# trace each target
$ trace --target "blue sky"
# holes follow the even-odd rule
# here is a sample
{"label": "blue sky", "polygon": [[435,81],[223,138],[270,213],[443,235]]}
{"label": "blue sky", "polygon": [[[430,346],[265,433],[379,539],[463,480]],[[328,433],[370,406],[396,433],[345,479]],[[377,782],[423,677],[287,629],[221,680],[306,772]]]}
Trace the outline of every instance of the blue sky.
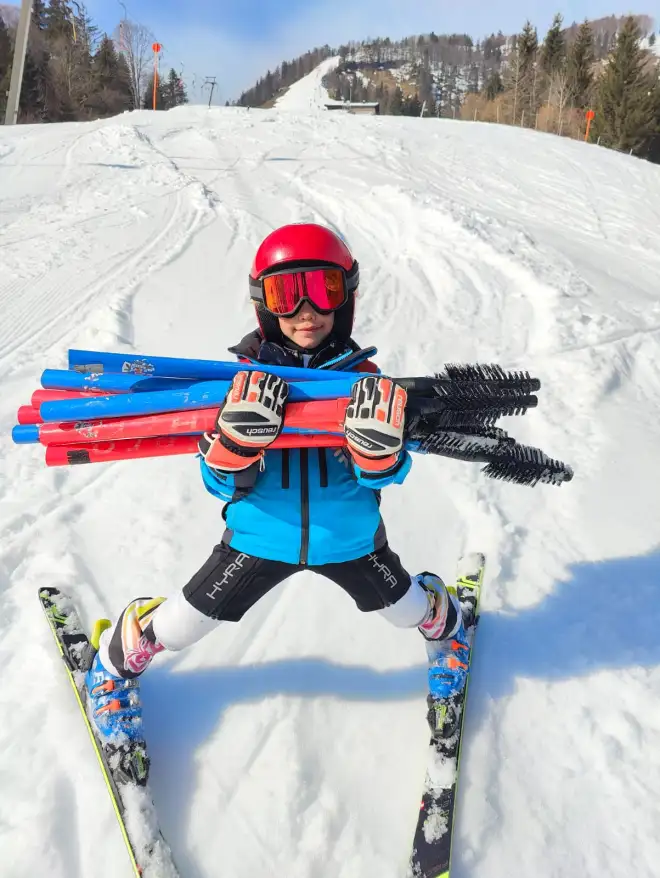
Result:
{"label": "blue sky", "polygon": [[[506,33],[518,32],[528,16],[543,34],[550,24],[555,11],[562,12],[566,23],[613,14],[624,14],[630,10],[612,5],[612,0],[507,0],[498,4],[477,0],[404,0],[237,0],[125,0],[129,18],[149,26],[164,47],[163,64],[181,70],[190,89],[195,81],[198,100],[202,97],[200,86],[206,76],[216,76],[218,81],[214,102],[235,98],[269,68],[324,43],[335,45],[353,39],[358,40],[371,36],[397,37],[424,32],[467,32],[477,39],[499,29]],[[124,13],[118,0],[87,0],[87,7],[93,19],[101,28],[112,32]],[[660,0],[647,0],[647,8],[633,11],[652,15],[660,27]]]}

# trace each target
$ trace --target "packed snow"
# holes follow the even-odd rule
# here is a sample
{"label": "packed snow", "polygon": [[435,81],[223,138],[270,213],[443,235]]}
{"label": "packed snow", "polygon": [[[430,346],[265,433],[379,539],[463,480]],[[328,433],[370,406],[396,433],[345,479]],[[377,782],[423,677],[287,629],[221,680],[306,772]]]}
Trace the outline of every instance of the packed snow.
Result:
{"label": "packed snow", "polygon": [[[391,543],[411,571],[433,569],[449,579],[461,551],[484,550],[488,563],[467,714],[452,877],[655,878],[660,857],[660,604],[658,594],[660,523],[660,168],[629,156],[531,131],[462,122],[256,110],[183,108],[166,113],[135,112],[101,122],[0,128],[0,458],[1,866],[2,878],[117,878],[131,871],[94,755],[36,597],[39,585],[57,585],[77,598],[87,624],[100,615],[115,616],[133,596],[173,593],[200,567],[223,531],[220,504],[204,491],[192,456],[47,470],[38,446],[14,447],[9,436],[17,407],[28,401],[44,367],[64,368],[68,347],[219,359],[254,324],[246,278],[256,246],[270,230],[288,221],[319,221],[342,230],[362,265],[355,339],[379,346],[378,363],[391,375],[431,374],[449,362],[496,362],[541,378],[540,407],[506,425],[516,437],[572,464],[576,479],[560,488],[529,488],[487,480],[476,465],[419,456],[405,485],[384,491],[383,510]],[[162,825],[183,876],[306,878],[400,878],[405,874],[425,771],[427,751],[425,650],[419,632],[397,630],[375,615],[361,614],[337,586],[302,573],[264,598],[239,624],[226,624],[185,653],[159,656],[143,679],[145,722],[152,758],[152,786]],[[295,87],[301,112],[318,95],[319,73]]]}

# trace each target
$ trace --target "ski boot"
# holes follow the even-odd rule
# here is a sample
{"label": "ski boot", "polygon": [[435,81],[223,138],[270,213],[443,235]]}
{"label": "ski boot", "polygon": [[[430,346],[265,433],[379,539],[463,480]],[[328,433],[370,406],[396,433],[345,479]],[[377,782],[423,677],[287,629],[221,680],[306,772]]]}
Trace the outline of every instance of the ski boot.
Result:
{"label": "ski boot", "polygon": [[88,696],[89,713],[99,741],[110,763],[124,782],[140,785],[147,784],[149,762],[144,738],[139,680],[122,678],[108,671],[101,662],[98,650],[101,634],[113,625],[109,620],[103,619],[96,622],[90,639],[91,649],[86,661],[87,669],[85,679]]}
{"label": "ski boot", "polygon": [[429,601],[429,618],[418,627],[427,642],[427,651],[429,659],[429,685],[431,697],[435,699],[445,699],[460,693],[465,686],[469,668],[469,646],[464,624],[463,610],[455,588],[446,586],[440,578],[431,573],[425,572],[417,577],[418,581],[427,594]]}

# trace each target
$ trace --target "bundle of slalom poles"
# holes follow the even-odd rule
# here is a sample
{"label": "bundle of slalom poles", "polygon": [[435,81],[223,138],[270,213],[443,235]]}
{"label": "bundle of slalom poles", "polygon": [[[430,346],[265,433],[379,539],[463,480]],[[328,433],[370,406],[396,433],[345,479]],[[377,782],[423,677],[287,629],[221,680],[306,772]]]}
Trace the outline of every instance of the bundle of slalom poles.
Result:
{"label": "bundle of slalom poles", "polygon": [[[47,466],[61,466],[197,453],[197,442],[202,433],[212,430],[232,379],[238,370],[273,372],[288,381],[290,387],[282,433],[270,448],[344,447],[343,420],[353,384],[366,373],[272,366],[261,364],[148,356],[70,349],[67,370],[46,369],[41,376],[41,388],[34,391],[29,405],[20,406],[12,437],[16,444],[43,444]],[[393,378],[408,391],[404,445],[409,451],[486,464],[482,472],[490,477],[529,486],[541,483],[559,485],[573,478],[571,467],[533,447],[521,444],[495,424],[500,417],[522,415],[538,405],[539,380],[522,371],[507,371],[498,365],[446,365],[444,371],[432,377]],[[372,348],[361,359],[374,354]]]}

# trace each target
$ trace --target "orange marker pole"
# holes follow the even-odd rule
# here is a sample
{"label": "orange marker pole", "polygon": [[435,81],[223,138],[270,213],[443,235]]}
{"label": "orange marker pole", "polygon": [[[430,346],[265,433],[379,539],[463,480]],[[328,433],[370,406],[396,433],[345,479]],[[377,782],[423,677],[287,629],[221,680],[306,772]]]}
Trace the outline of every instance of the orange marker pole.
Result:
{"label": "orange marker pole", "polygon": [[595,112],[592,110],[588,110],[586,113],[586,117],[587,121],[586,130],[584,139],[586,143],[589,138],[590,129],[592,121],[595,117]]}
{"label": "orange marker pole", "polygon": [[154,73],[153,96],[153,110],[155,111],[157,107],[158,74],[158,60],[159,54],[162,48],[161,44],[155,43],[151,46],[154,53]]}

